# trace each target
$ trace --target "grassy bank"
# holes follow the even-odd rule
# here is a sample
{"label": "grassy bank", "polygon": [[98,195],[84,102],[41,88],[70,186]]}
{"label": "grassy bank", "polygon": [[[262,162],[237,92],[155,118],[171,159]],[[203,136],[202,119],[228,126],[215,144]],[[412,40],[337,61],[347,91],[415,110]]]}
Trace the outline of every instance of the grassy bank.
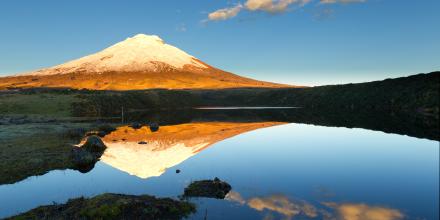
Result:
{"label": "grassy bank", "polygon": [[24,179],[30,176],[41,175],[51,170],[72,168],[73,165],[69,157],[72,149],[72,145],[78,144],[81,138],[70,135],[68,131],[89,126],[88,124],[80,123],[28,123],[30,124],[10,125],[6,125],[0,126],[0,174],[0,184],[13,183]]}
{"label": "grassy bank", "polygon": [[14,94],[0,94],[0,115],[31,115],[48,116],[60,118],[61,117],[70,117],[71,113],[72,103],[80,101],[76,95],[68,94],[60,94],[42,93],[36,94],[16,93]]}
{"label": "grassy bank", "polygon": [[176,220],[185,218],[196,211],[195,205],[189,202],[176,200],[169,198],[157,198],[153,196],[145,195],[138,196],[107,193],[90,198],[81,198],[71,199],[65,204],[58,204],[43,206],[34,209],[27,212],[7,219],[19,220],[30,219],[163,219]]}

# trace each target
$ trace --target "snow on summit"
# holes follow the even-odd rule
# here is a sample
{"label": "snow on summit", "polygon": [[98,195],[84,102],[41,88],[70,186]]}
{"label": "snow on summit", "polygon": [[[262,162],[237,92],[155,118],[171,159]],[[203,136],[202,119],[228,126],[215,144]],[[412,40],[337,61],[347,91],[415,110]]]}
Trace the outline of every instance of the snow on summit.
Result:
{"label": "snow on summit", "polygon": [[50,68],[44,69],[27,74],[32,75],[47,75],[67,73],[78,72],[90,72],[99,73],[111,71],[128,72],[149,71],[154,72],[158,70],[160,63],[169,65],[174,68],[181,69],[188,65],[199,68],[209,68],[204,64],[196,59],[196,58],[177,48],[164,42],[160,37],[153,35],[138,34],[103,50],[97,53]]}

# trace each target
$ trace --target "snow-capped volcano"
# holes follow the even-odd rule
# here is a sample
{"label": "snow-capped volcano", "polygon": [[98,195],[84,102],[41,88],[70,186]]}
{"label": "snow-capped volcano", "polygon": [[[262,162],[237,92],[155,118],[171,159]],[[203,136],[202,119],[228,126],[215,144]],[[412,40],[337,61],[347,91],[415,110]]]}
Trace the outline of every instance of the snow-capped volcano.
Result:
{"label": "snow-capped volcano", "polygon": [[160,37],[153,35],[138,34],[136,36],[129,38],[97,53],[50,68],[28,73],[30,75],[41,75],[62,74],[86,71],[96,73],[102,73],[111,71],[126,72],[130,72],[149,71],[153,72],[160,71],[163,64],[169,65],[169,68],[182,69],[186,66],[192,66],[196,68],[208,68],[208,66],[199,61],[192,56],[173,46],[166,44]]}
{"label": "snow-capped volcano", "polygon": [[131,90],[159,88],[172,89],[206,89],[252,87],[288,87],[283,85],[255,80],[239,76],[213,67],[177,48],[164,42],[159,36],[138,34],[96,53],[56,66],[13,76],[0,78],[0,89],[15,88],[54,87],[81,89],[110,90]]}

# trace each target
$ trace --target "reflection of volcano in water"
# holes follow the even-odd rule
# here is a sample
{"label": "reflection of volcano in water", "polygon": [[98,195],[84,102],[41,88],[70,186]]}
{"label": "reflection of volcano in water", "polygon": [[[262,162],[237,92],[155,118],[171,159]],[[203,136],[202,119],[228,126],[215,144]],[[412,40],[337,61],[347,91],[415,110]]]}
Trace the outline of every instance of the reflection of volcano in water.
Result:
{"label": "reflection of volcano in water", "polygon": [[[242,133],[258,129],[286,123],[278,122],[235,123],[231,122],[201,122],[166,126],[162,126],[157,132],[151,132],[149,127],[143,127],[139,129],[134,129],[128,126],[120,127],[115,131],[102,138],[107,147],[108,147],[101,158],[101,161],[127,173],[143,178],[147,178],[155,176],[159,176],[164,173],[166,169],[177,165],[211,145],[215,143]],[[142,144],[141,142],[147,142]]]}

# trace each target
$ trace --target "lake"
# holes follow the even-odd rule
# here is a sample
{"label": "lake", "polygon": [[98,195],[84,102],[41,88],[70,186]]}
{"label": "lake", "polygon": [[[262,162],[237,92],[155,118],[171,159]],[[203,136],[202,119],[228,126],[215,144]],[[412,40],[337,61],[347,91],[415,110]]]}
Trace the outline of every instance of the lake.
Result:
{"label": "lake", "polygon": [[[431,128],[417,119],[409,119],[377,114],[373,118],[368,115],[328,112],[312,112],[302,109],[207,109],[193,110],[189,113],[176,112],[148,113],[130,116],[126,123],[117,123],[116,130],[102,138],[107,147],[99,162],[89,171],[83,173],[73,169],[47,168],[47,172],[28,174],[15,180],[8,179],[0,187],[0,217],[6,217],[27,211],[38,206],[65,202],[69,199],[82,196],[89,197],[108,192],[135,195],[147,194],[156,196],[177,198],[188,184],[196,180],[219,178],[229,183],[233,187],[225,199],[195,198],[189,200],[197,205],[197,212],[188,219],[343,219],[352,220],[375,219],[382,220],[405,219],[439,219],[439,146],[437,125]],[[130,121],[156,121],[161,125],[157,131],[153,131],[147,126],[135,129],[129,126]],[[33,169],[31,162],[28,169]]]}

